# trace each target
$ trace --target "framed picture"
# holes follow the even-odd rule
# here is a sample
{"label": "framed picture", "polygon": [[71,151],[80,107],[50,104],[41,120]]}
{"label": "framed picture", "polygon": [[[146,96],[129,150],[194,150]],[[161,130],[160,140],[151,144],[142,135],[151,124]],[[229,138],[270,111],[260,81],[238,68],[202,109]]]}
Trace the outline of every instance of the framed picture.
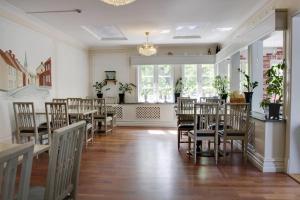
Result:
{"label": "framed picture", "polygon": [[105,71],[106,76],[106,80],[116,80],[116,71]]}

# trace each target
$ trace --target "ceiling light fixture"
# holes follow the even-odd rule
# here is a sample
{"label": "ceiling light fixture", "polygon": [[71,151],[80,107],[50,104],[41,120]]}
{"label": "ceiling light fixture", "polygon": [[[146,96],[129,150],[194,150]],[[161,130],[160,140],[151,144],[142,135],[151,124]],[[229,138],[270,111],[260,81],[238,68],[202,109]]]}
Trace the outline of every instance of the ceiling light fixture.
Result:
{"label": "ceiling light fixture", "polygon": [[142,45],[138,47],[138,50],[139,54],[146,56],[151,56],[156,54],[157,53],[157,49],[156,46],[155,48],[153,44],[149,43],[149,32],[146,32],[145,34],[147,39],[145,43]]}
{"label": "ceiling light fixture", "polygon": [[163,30],[159,33],[163,34],[167,34],[171,32],[170,29],[165,29],[167,30]]}
{"label": "ceiling light fixture", "polygon": [[222,28],[217,28],[217,30],[223,32],[230,31],[234,28],[230,27],[220,27]]}
{"label": "ceiling light fixture", "polygon": [[137,0],[100,0],[103,2],[107,4],[109,4],[115,6],[123,6],[134,2],[135,1]]}

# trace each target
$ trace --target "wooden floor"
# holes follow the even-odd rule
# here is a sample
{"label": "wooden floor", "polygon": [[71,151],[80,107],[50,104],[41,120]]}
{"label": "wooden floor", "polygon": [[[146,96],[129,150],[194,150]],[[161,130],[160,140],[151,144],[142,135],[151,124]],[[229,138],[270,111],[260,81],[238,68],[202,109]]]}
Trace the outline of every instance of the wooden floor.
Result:
{"label": "wooden floor", "polygon": [[[174,129],[162,129],[130,128],[117,128],[112,135],[106,136],[97,136],[96,143],[88,148],[83,154],[81,166],[80,179],[78,195],[78,199],[83,200],[112,200],[180,200],[187,199],[191,200],[195,199],[200,200],[204,199],[209,200],[235,200],[239,199],[248,200],[262,200],[266,199],[279,200],[293,199],[300,200],[300,185],[287,175],[279,173],[267,173],[263,174],[251,165],[243,165],[241,158],[241,154],[237,153],[227,160],[227,164],[215,165],[213,158],[202,158],[198,165],[194,165],[192,159],[185,154],[186,150],[186,146],[179,152],[177,151],[176,132]],[[39,159],[34,161],[31,185],[44,185],[46,180],[47,170],[48,155],[44,154]]]}

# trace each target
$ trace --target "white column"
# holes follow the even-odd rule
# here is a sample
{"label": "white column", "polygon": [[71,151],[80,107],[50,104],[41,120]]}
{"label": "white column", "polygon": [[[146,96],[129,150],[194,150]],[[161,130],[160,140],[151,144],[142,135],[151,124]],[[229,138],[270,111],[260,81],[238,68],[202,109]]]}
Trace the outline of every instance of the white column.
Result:
{"label": "white column", "polygon": [[230,91],[239,91],[240,89],[240,74],[238,70],[240,67],[240,52],[238,52],[231,56],[230,79]]}
{"label": "white column", "polygon": [[258,87],[256,88],[255,88],[252,101],[252,111],[255,112],[264,113],[264,111],[260,106],[260,102],[262,101],[263,97],[263,42],[261,41],[256,41],[256,42],[249,46],[249,58],[250,74],[253,82],[254,81],[258,81],[259,83]]}
{"label": "white column", "polygon": [[300,92],[299,88],[300,84],[300,80],[299,76],[300,72],[300,45],[299,47],[300,41],[300,16],[293,18],[292,26],[292,61],[291,66],[288,70],[290,75],[290,107],[288,108],[289,112],[287,122],[287,152],[288,160],[287,173],[300,173],[300,115],[299,117],[300,111],[300,106],[299,102],[300,96]]}

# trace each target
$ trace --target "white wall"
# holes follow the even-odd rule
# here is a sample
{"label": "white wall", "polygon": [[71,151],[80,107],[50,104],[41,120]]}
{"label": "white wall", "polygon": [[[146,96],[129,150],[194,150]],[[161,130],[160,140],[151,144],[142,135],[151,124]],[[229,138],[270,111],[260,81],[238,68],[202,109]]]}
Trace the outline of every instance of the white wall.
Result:
{"label": "white wall", "polygon": [[240,74],[238,70],[240,67],[240,52],[237,52],[231,56],[230,63],[230,90],[233,91],[239,91],[240,89]]}
{"label": "white wall", "polygon": [[299,48],[300,40],[300,16],[297,16],[292,19],[292,56],[291,54],[292,59],[290,71],[290,99],[287,131],[289,135],[287,145],[287,158],[288,156],[287,171],[289,173],[300,173],[300,116],[299,118],[300,108],[299,100],[300,98],[300,92],[299,88],[300,82],[299,78],[300,70],[300,46]]}
{"label": "white wall", "polygon": [[[12,102],[19,101],[31,101],[35,103],[37,110],[42,110],[45,101],[49,101],[54,97],[68,97],[77,96],[84,97],[89,95],[89,87],[88,83],[89,77],[89,68],[88,51],[82,46],[76,43],[71,43],[72,39],[68,40],[60,36],[56,37],[54,36],[57,31],[49,27],[45,27],[43,23],[39,24],[31,19],[27,18],[25,14],[13,9],[3,6],[0,2],[0,48],[3,50],[12,50],[23,64],[23,62],[26,50],[28,62],[33,69],[42,61],[50,57],[52,58],[52,82],[53,86],[49,90],[47,95],[34,88],[30,88],[24,89],[20,95],[12,96],[5,92],[0,92],[0,142],[10,142],[12,138],[12,133],[15,129],[15,122],[13,113]],[[51,31],[43,31],[46,29]]]}
{"label": "white wall", "polygon": [[55,68],[55,97],[61,98],[70,97],[84,97],[89,96],[89,60],[87,51],[83,49],[76,48],[70,45],[63,43],[57,43],[56,50],[57,56]]}

